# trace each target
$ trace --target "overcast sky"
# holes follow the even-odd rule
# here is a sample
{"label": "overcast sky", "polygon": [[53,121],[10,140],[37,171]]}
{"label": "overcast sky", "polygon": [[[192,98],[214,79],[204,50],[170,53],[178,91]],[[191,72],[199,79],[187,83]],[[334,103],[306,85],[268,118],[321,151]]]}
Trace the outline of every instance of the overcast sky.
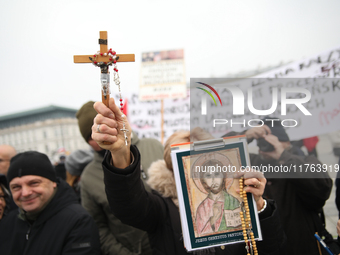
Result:
{"label": "overcast sky", "polygon": [[[98,40],[100,31],[108,31],[108,46],[118,53],[135,53],[136,63],[118,63],[123,95],[128,92],[138,91],[142,52],[184,48],[187,82],[193,77],[223,77],[229,74],[297,60],[322,52],[340,45],[340,0],[280,0],[276,1],[248,0],[239,1],[223,0],[164,1],[148,0],[117,1],[91,0],[31,0],[0,0],[0,43],[0,87],[0,116],[50,105],[55,105],[77,109],[88,100],[101,100],[99,69],[90,64],[73,64],[73,55],[93,54],[99,49]],[[116,86],[112,84],[113,93],[117,92]]]}

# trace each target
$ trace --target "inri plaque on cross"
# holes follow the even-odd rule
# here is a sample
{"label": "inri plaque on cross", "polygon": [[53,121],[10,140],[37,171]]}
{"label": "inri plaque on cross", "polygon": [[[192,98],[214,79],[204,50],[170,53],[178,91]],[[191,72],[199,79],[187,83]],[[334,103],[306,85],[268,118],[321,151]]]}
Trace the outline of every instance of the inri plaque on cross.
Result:
{"label": "inri plaque on cross", "polygon": [[95,54],[91,55],[74,55],[74,63],[92,63],[97,66],[100,67],[101,71],[102,95],[102,102],[107,106],[109,106],[110,90],[110,85],[109,66],[114,65],[114,80],[117,85],[119,85],[119,81],[118,70],[116,66],[116,62],[135,62],[135,54],[116,54],[112,49],[108,50],[107,41],[107,31],[100,31],[100,36],[99,41],[100,47],[100,51]]}

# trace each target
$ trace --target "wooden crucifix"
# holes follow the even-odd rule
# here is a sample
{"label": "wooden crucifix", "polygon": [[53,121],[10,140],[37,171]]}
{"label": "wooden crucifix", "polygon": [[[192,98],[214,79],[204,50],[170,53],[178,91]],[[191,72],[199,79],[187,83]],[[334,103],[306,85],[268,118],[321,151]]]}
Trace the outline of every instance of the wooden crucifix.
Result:
{"label": "wooden crucifix", "polygon": [[[135,62],[135,54],[121,54],[117,55],[112,49],[108,50],[107,43],[107,31],[100,31],[100,36],[99,40],[100,48],[100,52],[93,55],[74,55],[74,63],[92,63],[97,66],[100,67],[101,71],[102,98],[102,102],[109,108],[110,90],[110,81],[109,66],[114,65],[114,81],[119,87],[119,93],[120,91],[120,83],[119,79],[118,70],[116,66],[116,62]],[[128,138],[126,133],[130,131],[126,129],[123,115],[123,128],[119,130],[124,133],[125,143],[127,145]],[[120,99],[121,109],[122,111],[122,99],[120,94]],[[104,142],[104,144],[111,144],[108,142]],[[98,130],[99,130],[99,125],[97,126]]]}
{"label": "wooden crucifix", "polygon": [[[92,63],[101,68],[101,72],[102,92],[102,102],[107,106],[109,106],[110,90],[109,84],[110,84],[109,72],[108,67],[114,63],[119,62],[135,62],[135,54],[121,54],[115,55],[117,54],[110,49],[108,52],[107,39],[107,31],[100,31],[100,36],[99,40],[100,48],[100,52],[96,54],[88,55],[74,55],[74,63]],[[116,73],[114,79],[119,82],[119,78],[118,73],[116,78],[117,69],[113,69]]]}

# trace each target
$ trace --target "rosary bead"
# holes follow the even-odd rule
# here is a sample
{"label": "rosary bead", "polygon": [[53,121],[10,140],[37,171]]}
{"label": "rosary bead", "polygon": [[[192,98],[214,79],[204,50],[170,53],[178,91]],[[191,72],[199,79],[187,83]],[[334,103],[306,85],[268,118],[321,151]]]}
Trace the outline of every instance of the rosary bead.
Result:
{"label": "rosary bead", "polygon": [[[108,72],[108,68],[114,63],[114,81],[117,86],[118,86],[119,92],[120,93],[121,91],[119,77],[118,70],[116,65],[117,59],[116,52],[112,51],[112,47],[108,52],[103,53],[99,51],[96,52],[93,56],[93,58],[90,57],[91,62],[95,65],[101,68],[102,71]],[[109,56],[109,61],[107,62],[102,62],[104,61],[98,62],[96,61],[98,56],[98,55],[103,56]],[[130,131],[126,129],[125,128],[124,118],[123,120],[123,129],[120,129],[120,131],[123,131],[125,139],[125,145],[128,145],[127,140],[128,138],[125,133]],[[123,112],[123,106],[121,94],[120,95],[120,110]],[[106,87],[107,91],[109,91],[109,87],[107,85]],[[125,116],[123,113],[122,117],[123,119]],[[103,88],[105,87],[102,84]]]}
{"label": "rosary bead", "polygon": [[[247,255],[258,255],[256,244],[254,237],[254,234],[251,229],[251,222],[250,211],[248,202],[247,193],[244,189],[244,179],[242,176],[239,180],[240,196],[243,200],[243,205],[241,210],[244,210],[239,213],[241,221],[241,225],[242,227],[244,240],[246,244],[246,249]],[[249,250],[252,245],[253,249],[251,251]],[[248,238],[250,239],[248,242]]]}

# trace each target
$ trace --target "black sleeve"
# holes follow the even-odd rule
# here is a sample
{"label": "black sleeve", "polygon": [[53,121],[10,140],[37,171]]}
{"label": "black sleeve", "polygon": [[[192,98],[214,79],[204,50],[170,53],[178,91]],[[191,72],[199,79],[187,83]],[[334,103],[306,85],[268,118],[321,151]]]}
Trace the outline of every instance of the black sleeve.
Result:
{"label": "black sleeve", "polygon": [[259,219],[262,220],[272,216],[275,208],[269,203],[268,199],[266,199],[267,203],[267,205],[264,211],[260,213],[259,214]]}
{"label": "black sleeve", "polygon": [[115,167],[110,164],[111,160],[111,153],[106,154],[103,161],[104,179],[105,189],[107,197],[112,213],[124,223],[149,232],[156,230],[157,225],[163,222],[167,216],[167,210],[165,202],[162,197],[146,191],[140,177],[140,155],[137,147],[131,145],[131,151],[133,155],[134,159],[133,163],[125,169],[120,169]]}
{"label": "black sleeve", "polygon": [[296,193],[300,200],[308,209],[317,211],[321,209],[325,204],[330,195],[333,184],[332,180],[327,172],[317,170],[317,168],[323,164],[314,156],[309,156],[303,157],[294,155],[287,151],[284,151],[281,156],[279,160],[279,164],[290,166],[292,165],[297,166],[298,171],[290,174],[291,181],[295,184]]}
{"label": "black sleeve", "polygon": [[81,205],[72,206],[72,210],[80,212],[77,214],[79,215],[77,220],[73,222],[72,226],[70,226],[71,230],[65,238],[64,245],[62,249],[62,255],[101,255],[101,250],[99,232],[98,228],[92,217],[84,210],[86,209],[80,208],[83,210],[77,209],[77,206],[81,207]]}
{"label": "black sleeve", "polygon": [[267,198],[267,208],[263,212],[259,214],[261,228],[262,234],[262,241],[257,242],[258,249],[265,254],[279,255],[280,254],[286,254],[286,239],[287,239],[280,221],[279,215],[275,201]]}
{"label": "black sleeve", "polygon": [[[336,194],[335,201],[338,211],[340,212],[340,172],[338,172],[335,180],[336,190]],[[340,164],[340,159],[339,161],[339,166]],[[340,213],[339,214],[339,219],[340,217]]]}

